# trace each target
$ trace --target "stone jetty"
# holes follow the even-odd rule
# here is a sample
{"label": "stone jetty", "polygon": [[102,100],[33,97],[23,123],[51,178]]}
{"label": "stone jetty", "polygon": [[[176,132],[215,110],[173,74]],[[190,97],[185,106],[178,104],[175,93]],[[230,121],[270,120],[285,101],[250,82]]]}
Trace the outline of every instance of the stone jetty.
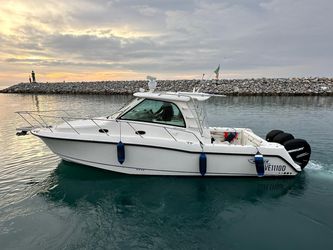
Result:
{"label": "stone jetty", "polygon": [[[157,91],[191,91],[195,88],[201,87],[200,91],[213,94],[236,95],[262,95],[266,96],[285,95],[295,95],[306,96],[310,95],[333,96],[333,78],[260,78],[256,79],[233,79],[209,80],[205,81],[197,80],[158,80]],[[20,83],[2,90],[0,90],[0,93],[18,93],[41,94],[131,94],[139,91],[140,88],[147,89],[147,81],[143,80],[134,80],[132,81],[107,81],[85,82],[66,82],[44,83]]]}

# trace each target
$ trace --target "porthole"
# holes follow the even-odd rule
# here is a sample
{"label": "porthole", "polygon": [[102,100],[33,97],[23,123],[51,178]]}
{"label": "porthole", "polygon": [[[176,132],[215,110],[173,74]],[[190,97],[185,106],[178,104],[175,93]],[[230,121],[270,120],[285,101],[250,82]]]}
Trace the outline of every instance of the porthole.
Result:
{"label": "porthole", "polygon": [[99,132],[102,133],[108,133],[109,132],[108,129],[99,129]]}

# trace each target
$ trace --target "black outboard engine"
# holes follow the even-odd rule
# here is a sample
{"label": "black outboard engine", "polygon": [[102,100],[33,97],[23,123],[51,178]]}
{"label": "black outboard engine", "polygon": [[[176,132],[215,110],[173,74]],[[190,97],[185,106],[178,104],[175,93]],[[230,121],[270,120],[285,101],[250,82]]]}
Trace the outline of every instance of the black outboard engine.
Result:
{"label": "black outboard engine", "polygon": [[310,159],[311,152],[311,148],[307,141],[302,139],[293,139],[288,141],[283,144],[286,149],[296,164],[297,164],[303,169],[308,163]]}
{"label": "black outboard engine", "polygon": [[266,136],[266,141],[271,142],[273,142],[273,138],[277,135],[283,133],[283,131],[281,130],[273,130],[269,132]]}
{"label": "black outboard engine", "polygon": [[281,130],[271,130],[266,136],[266,141],[271,142],[275,142],[280,144],[284,146],[287,151],[296,164],[297,164],[303,169],[308,163],[310,159],[311,152],[311,148],[307,141],[302,139],[295,139],[294,136],[289,133],[285,133]]}

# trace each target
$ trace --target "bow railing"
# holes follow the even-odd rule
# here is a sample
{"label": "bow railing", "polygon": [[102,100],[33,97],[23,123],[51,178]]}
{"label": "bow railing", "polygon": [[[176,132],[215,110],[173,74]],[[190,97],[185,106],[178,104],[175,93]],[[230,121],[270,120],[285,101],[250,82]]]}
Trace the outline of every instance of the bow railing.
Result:
{"label": "bow railing", "polygon": [[[143,125],[148,128],[151,127],[159,128],[165,131],[170,138],[175,141],[179,141],[180,140],[176,135],[172,133],[174,131],[189,134],[201,145],[204,143],[202,141],[196,133],[185,128],[178,127],[174,127],[171,125],[166,125],[158,123],[154,123],[135,121],[123,120],[119,119],[115,119],[108,117],[104,118],[100,118],[82,117],[71,116],[68,110],[51,110],[49,111],[19,111],[15,112],[30,126],[21,127],[16,129],[18,131],[17,135],[25,135],[30,131],[34,129],[40,128],[44,128],[48,129],[52,133],[57,133],[56,129],[60,124],[56,120],[64,122],[61,125],[67,124],[68,128],[78,135],[85,134],[80,129],[72,124],[73,121],[78,120],[90,121],[97,128],[100,133],[110,136],[110,133],[101,122],[105,123],[106,121],[109,126],[113,124],[117,124],[118,129],[117,133],[112,135],[117,135],[122,136],[122,124],[126,124],[136,135],[142,138],[146,137],[139,131],[141,130],[135,128],[136,125]],[[65,115],[48,115],[52,112],[59,112]],[[198,134],[200,134],[199,130]]]}

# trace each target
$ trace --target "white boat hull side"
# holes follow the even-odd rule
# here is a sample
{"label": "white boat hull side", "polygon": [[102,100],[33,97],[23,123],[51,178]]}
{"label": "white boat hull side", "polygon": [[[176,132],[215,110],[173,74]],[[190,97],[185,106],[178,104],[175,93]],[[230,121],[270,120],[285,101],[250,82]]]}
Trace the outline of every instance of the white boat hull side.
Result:
{"label": "white boat hull side", "polygon": [[[65,160],[116,172],[138,175],[162,175],[185,176],[200,176],[199,167],[199,158],[200,152],[188,152],[171,148],[168,149],[144,145],[131,145],[125,144],[125,163],[119,164],[117,157],[117,144],[109,143],[92,142],[41,137],[41,138],[51,150]],[[207,162],[207,169],[206,176],[257,176],[256,168],[253,162],[253,155],[250,154],[206,152]],[[266,161],[266,166],[265,176],[281,176],[285,175],[289,176],[296,175],[297,171],[285,160],[281,157],[277,156],[264,156]]]}

